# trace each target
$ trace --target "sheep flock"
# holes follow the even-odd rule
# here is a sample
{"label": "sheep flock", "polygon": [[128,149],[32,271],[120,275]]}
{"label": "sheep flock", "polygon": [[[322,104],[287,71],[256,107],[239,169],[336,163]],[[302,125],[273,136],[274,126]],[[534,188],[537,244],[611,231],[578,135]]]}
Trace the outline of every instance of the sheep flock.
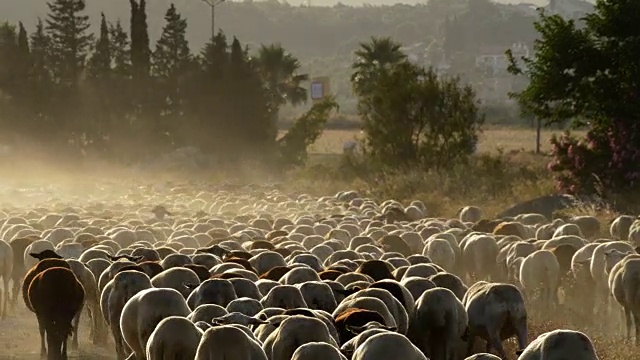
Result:
{"label": "sheep flock", "polygon": [[375,201],[350,190],[323,197],[286,193],[275,185],[190,185],[138,186],[115,191],[106,184],[90,194],[63,199],[35,189],[32,201],[3,205],[0,216],[0,359],[46,359],[226,360],[461,360],[465,359],[576,360],[637,359],[640,336],[640,218],[622,214],[607,223],[589,215],[549,219],[539,214],[523,214],[512,218],[486,219],[480,206],[465,206],[452,218],[433,217],[423,202]]}

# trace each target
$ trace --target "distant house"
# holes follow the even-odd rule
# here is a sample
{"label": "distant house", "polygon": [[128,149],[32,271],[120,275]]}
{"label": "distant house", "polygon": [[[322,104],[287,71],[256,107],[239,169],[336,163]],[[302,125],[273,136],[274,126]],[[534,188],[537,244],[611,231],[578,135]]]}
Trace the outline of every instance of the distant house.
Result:
{"label": "distant house", "polygon": [[590,2],[583,0],[550,0],[549,4],[546,8],[550,12],[554,14],[558,14],[564,17],[574,19],[578,19],[584,17],[585,15],[594,11],[594,5]]}
{"label": "distant house", "polygon": [[[475,64],[477,68],[485,70],[490,75],[497,75],[506,73],[509,64],[508,59],[505,53],[508,48],[503,46],[497,46],[494,45],[490,46],[482,46],[479,52],[475,59]],[[526,44],[520,43],[516,43],[511,46],[511,51],[516,59],[529,56],[529,48]]]}

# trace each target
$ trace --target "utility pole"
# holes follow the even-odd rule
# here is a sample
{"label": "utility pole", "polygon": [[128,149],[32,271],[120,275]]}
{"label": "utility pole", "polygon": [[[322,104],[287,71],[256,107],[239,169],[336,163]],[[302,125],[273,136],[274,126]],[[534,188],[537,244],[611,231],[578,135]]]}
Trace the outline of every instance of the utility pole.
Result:
{"label": "utility pole", "polygon": [[211,10],[211,39],[213,40],[215,37],[215,32],[216,34],[215,27],[215,7],[221,3],[225,1],[226,0],[201,0],[205,3],[210,6]]}

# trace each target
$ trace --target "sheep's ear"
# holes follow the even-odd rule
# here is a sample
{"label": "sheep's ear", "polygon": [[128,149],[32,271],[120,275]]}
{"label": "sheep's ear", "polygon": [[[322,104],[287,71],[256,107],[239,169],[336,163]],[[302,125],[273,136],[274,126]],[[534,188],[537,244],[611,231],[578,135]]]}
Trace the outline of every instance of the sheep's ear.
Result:
{"label": "sheep's ear", "polygon": [[132,260],[135,262],[139,262],[143,260],[145,258],[142,256],[136,256],[132,257]]}
{"label": "sheep's ear", "polygon": [[261,313],[257,318],[261,320],[266,321],[268,320],[268,316],[264,313]]}
{"label": "sheep's ear", "polygon": [[186,282],[184,283],[183,284],[183,285],[186,289],[191,290],[193,290],[197,288],[198,286],[198,284],[195,284]]}
{"label": "sheep's ear", "polygon": [[253,317],[249,318],[249,324],[252,325],[264,325],[269,324],[269,322],[262,319],[261,318],[262,315],[258,317]]}
{"label": "sheep's ear", "polygon": [[39,260],[40,260],[40,255],[42,254],[30,252],[29,254],[30,256]]}
{"label": "sheep's ear", "polygon": [[351,359],[353,355],[354,351],[350,349],[342,349],[341,347],[340,351],[343,355],[349,359]]}
{"label": "sheep's ear", "polygon": [[470,330],[468,326],[465,329],[464,333],[462,334],[461,339],[462,340],[466,342],[469,341],[470,335]]}
{"label": "sheep's ear", "polygon": [[393,326],[386,326],[384,325],[380,328],[386,329],[386,330],[394,332],[397,331],[397,327]]}
{"label": "sheep's ear", "polygon": [[213,318],[211,321],[212,324],[217,325],[225,325],[230,323],[230,321],[229,320],[224,318],[225,317],[219,317],[217,318]]}
{"label": "sheep's ear", "polygon": [[366,330],[366,327],[362,326],[347,325],[345,326],[346,330],[355,335],[357,335],[361,333],[365,330]]}

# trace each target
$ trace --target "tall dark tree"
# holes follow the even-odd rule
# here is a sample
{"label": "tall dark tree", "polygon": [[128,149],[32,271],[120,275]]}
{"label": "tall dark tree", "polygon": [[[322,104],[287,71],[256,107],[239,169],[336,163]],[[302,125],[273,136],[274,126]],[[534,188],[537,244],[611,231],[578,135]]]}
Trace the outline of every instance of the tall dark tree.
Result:
{"label": "tall dark tree", "polygon": [[131,73],[131,60],[128,35],[122,27],[120,21],[117,21],[115,25],[110,24],[109,28],[109,32],[111,48],[110,52],[112,57],[114,73],[123,78],[128,77]]}
{"label": "tall dark tree", "polygon": [[139,4],[136,0],[130,0],[131,10],[131,24],[130,28],[131,36],[131,61],[133,69],[133,74],[134,78],[148,78],[151,66],[151,56],[150,43],[148,31],[146,8],[146,0],[140,0]]}
{"label": "tall dark tree", "polygon": [[162,34],[156,45],[156,49],[153,55],[153,74],[162,79],[174,78],[179,74],[187,70],[192,60],[188,42],[186,38],[187,23],[185,18],[183,20],[173,4],[171,4],[165,16],[166,25],[164,26]]}
{"label": "tall dark tree", "polygon": [[110,75],[112,68],[112,44],[111,44],[109,28],[104,13],[102,13],[101,18],[100,35],[95,45],[94,53],[93,53],[89,62],[89,77],[102,79],[110,77]]}
{"label": "tall dark tree", "polygon": [[46,24],[46,29],[51,41],[51,52],[52,68],[57,82],[67,87],[75,88],[78,84],[79,79],[85,66],[85,61],[93,41],[93,34],[87,33],[90,26],[88,16],[82,14],[85,9],[85,0],[56,0],[47,4],[50,12]]}

